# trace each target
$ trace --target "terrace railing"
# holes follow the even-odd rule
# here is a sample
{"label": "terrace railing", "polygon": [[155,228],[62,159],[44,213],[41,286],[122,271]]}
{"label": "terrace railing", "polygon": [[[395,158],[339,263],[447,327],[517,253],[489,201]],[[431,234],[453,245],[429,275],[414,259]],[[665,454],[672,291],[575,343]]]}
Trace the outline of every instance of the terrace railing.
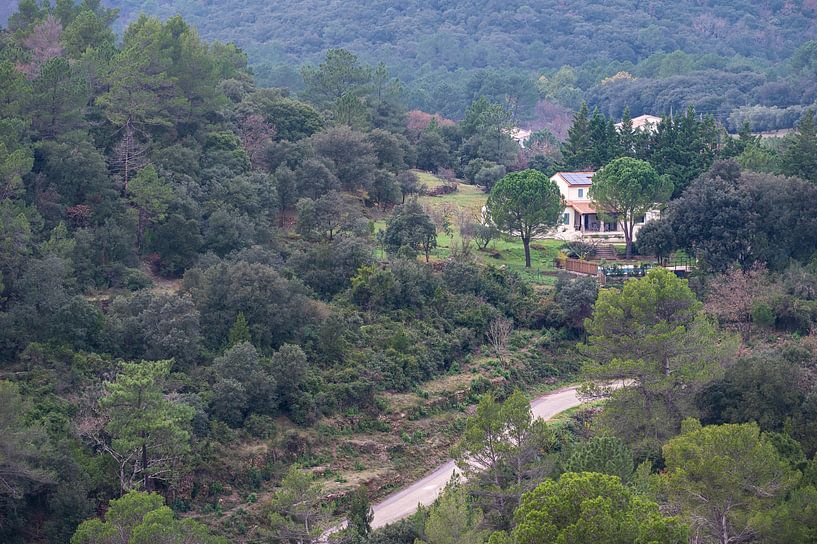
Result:
{"label": "terrace railing", "polygon": [[597,275],[599,271],[599,265],[596,263],[571,258],[563,259],[557,259],[555,261],[556,267],[572,272],[581,274],[592,275]]}

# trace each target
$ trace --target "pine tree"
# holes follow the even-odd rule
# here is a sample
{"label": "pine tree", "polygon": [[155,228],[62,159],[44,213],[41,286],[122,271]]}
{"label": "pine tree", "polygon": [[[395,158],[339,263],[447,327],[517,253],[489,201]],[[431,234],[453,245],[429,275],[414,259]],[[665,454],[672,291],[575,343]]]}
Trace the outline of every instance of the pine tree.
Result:
{"label": "pine tree", "polygon": [[798,125],[797,130],[793,136],[791,136],[782,158],[782,170],[784,174],[797,177],[817,183],[817,130],[815,126],[814,111],[810,109],[806,112]]}
{"label": "pine tree", "polygon": [[139,487],[151,492],[155,480],[166,480],[173,477],[177,465],[190,449],[190,425],[194,410],[189,406],[166,398],[163,391],[164,382],[169,374],[172,360],[150,362],[125,363],[115,381],[105,384],[106,394],[99,402],[105,432],[94,429],[87,435],[96,441],[97,447],[109,454],[116,464],[119,474],[121,490],[125,491]]}
{"label": "pine tree", "polygon": [[163,177],[159,176],[154,166],[148,165],[140,170],[132,179],[129,185],[127,195],[132,205],[138,211],[137,236],[137,245],[141,251],[144,245],[146,227],[152,220],[163,220],[168,207],[174,196],[172,188]]}
{"label": "pine tree", "polygon": [[283,542],[295,542],[306,543],[317,542],[322,532],[321,524],[328,516],[330,512],[323,499],[320,486],[310,473],[301,470],[299,466],[295,464],[290,466],[279,487],[268,504],[268,519],[276,540]]}
{"label": "pine tree", "polygon": [[752,134],[751,127],[748,121],[744,121],[737,138],[733,138],[725,133],[726,141],[719,155],[724,158],[731,158],[736,157],[745,151],[749,147],[755,144],[759,141],[759,137],[756,137]]}
{"label": "pine tree", "polygon": [[148,165],[149,161],[147,154],[149,147],[140,141],[149,139],[145,133],[136,129],[129,117],[121,129],[121,138],[114,148],[111,163],[112,169],[121,175],[122,182],[122,192],[128,195],[128,186],[131,179],[135,173]]}

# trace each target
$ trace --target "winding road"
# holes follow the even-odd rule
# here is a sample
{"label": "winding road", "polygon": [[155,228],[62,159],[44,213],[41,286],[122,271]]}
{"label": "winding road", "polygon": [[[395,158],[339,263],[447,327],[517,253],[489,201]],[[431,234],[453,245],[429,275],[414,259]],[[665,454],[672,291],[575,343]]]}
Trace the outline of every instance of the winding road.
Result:
{"label": "winding road", "polygon": [[[377,528],[390,524],[412,514],[417,510],[418,504],[426,506],[434,502],[457,469],[454,461],[450,460],[440,466],[420,480],[389,496],[379,503],[373,506],[374,517],[371,526]],[[534,399],[531,404],[533,416],[547,420],[564,411],[582,404],[584,402],[578,397],[576,385],[554,391]]]}

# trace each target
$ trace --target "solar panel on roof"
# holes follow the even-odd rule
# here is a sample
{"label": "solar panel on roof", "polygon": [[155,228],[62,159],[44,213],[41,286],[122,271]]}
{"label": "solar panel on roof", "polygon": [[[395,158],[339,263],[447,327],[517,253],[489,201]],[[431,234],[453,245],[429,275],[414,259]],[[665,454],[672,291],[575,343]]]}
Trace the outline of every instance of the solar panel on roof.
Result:
{"label": "solar panel on roof", "polygon": [[562,177],[571,185],[592,185],[592,176],[588,174],[582,173],[561,173]]}

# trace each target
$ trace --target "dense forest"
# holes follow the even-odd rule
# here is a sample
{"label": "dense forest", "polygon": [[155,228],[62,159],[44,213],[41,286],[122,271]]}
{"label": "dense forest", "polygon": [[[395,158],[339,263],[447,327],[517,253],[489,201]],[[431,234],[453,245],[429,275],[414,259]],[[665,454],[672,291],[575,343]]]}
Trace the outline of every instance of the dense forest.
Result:
{"label": "dense forest", "polygon": [[695,106],[699,112],[712,114],[734,131],[748,118],[756,131],[793,127],[806,107],[816,103],[815,47],[802,45],[817,38],[817,6],[811,1],[704,1],[654,2],[634,0],[565,2],[553,0],[531,3],[518,1],[481,3],[465,2],[298,2],[232,1],[226,2],[111,0],[104,4],[120,10],[117,31],[143,13],[166,18],[178,14],[197,27],[204,37],[234,43],[246,51],[259,84],[300,90],[304,84],[297,66],[319,63],[327,50],[340,47],[356,53],[367,64],[385,63],[405,85],[405,99],[408,106],[460,119],[471,101],[481,96],[512,105],[520,123],[533,122],[537,128],[550,119],[555,105],[575,111],[583,100],[617,118],[628,105],[633,115],[645,113],[661,115]]}
{"label": "dense forest", "polygon": [[[25,1],[0,32],[0,541],[86,544],[182,542],[413,544],[584,542],[815,542],[817,531],[817,134],[813,110],[798,111],[791,134],[770,140],[754,135],[748,118],[732,136],[719,113],[684,101],[651,132],[632,127],[639,105],[614,92],[617,106],[593,108],[597,81],[580,74],[659,59],[617,32],[616,55],[601,59],[566,45],[562,58],[576,62],[576,96],[551,99],[574,111],[560,140],[549,130],[536,131],[522,148],[509,134],[522,112],[513,92],[470,87],[495,53],[485,44],[454,49],[485,58],[466,63],[462,80],[422,76],[467,87],[469,92],[441,91],[451,107],[417,109],[417,81],[383,59],[351,52],[371,30],[308,41],[304,31],[276,59],[298,78],[293,88],[260,85],[279,81],[236,45],[204,40],[182,16],[122,18],[98,0]],[[697,2],[683,8],[649,3],[648,16],[677,25],[637,39],[677,39],[689,52],[666,56],[696,64],[705,55],[736,54],[763,43],[750,63],[766,81],[812,82],[816,57],[808,3],[716,8]],[[553,263],[592,255],[597,245],[545,238],[560,223],[564,202],[549,176],[558,170],[597,170],[593,202],[609,202],[629,222],[656,205],[662,214],[612,252],[645,272],[622,283],[559,273]],[[436,503],[393,525],[373,530],[371,504],[452,455],[468,479],[453,480]],[[448,14],[460,27],[523,40],[551,12],[485,5],[486,21]],[[528,395],[578,381],[589,404],[548,423],[532,418]],[[717,25],[709,38],[700,29],[709,14],[754,36],[751,44]],[[360,7],[386,31],[401,18],[388,7]],[[557,64],[529,65],[520,51],[521,80],[496,71],[496,82],[528,81],[530,70],[556,70]],[[589,18],[622,24],[623,3],[596,7]],[[676,257],[693,264],[685,279],[656,264]],[[723,78],[724,87],[753,95],[764,86]],[[579,15],[569,15],[564,36],[583,40]],[[404,7],[407,13],[432,25],[439,10]],[[542,109],[552,75],[542,79],[531,102]],[[784,91],[768,87],[769,104],[783,104]],[[297,3],[276,8],[330,16]],[[338,24],[354,14],[352,5],[333,14]],[[618,77],[611,85],[636,85],[643,80]],[[803,93],[786,104],[809,104]],[[222,20],[245,12],[224,10]]]}

